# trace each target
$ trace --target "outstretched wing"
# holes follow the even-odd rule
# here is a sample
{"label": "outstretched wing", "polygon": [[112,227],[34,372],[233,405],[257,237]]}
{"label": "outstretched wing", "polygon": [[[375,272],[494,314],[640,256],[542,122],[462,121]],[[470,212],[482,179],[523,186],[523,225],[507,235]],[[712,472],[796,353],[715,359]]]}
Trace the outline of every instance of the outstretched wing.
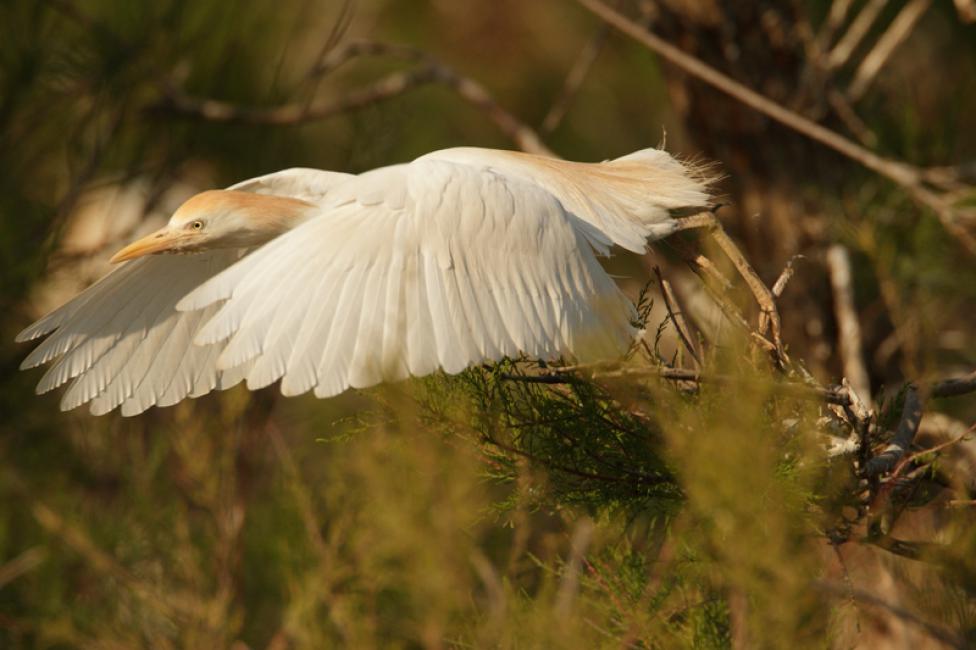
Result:
{"label": "outstretched wing", "polygon": [[610,242],[607,235],[566,209],[558,198],[535,182],[487,168],[428,158],[367,173],[337,188],[324,206],[327,217],[314,218],[282,236],[204,284],[177,306],[189,313],[227,300],[194,340],[203,346],[228,342],[216,364],[223,369],[247,368],[248,387],[259,388],[282,378],[282,392],[288,396],[312,390],[320,397],[335,395],[348,388],[425,375],[439,368],[454,374],[475,363],[524,353],[543,358],[565,355],[594,357],[621,352],[631,342],[633,307],[598,263],[594,252]]}
{"label": "outstretched wing", "polygon": [[[222,371],[215,365],[224,343],[200,346],[191,343],[200,326],[217,312],[218,306],[191,313],[176,312],[175,304],[208,279],[237,262],[247,251],[226,249],[186,255],[146,257],[124,263],[83,292],[20,333],[16,340],[26,341],[49,335],[23,362],[22,369],[53,362],[36,389],[41,394],[71,382],[62,399],[61,408],[65,411],[89,402],[92,414],[101,415],[121,406],[122,415],[136,415],[154,405],[165,406],[239,383],[248,366]],[[294,168],[236,184],[233,189],[321,201],[328,191],[351,177],[346,174]]]}
{"label": "outstretched wing", "polygon": [[188,396],[199,396],[217,387],[224,388],[240,381],[240,374],[218,372],[215,362],[222,345],[194,346],[192,340],[200,325],[216,312],[216,306],[198,313],[183,313],[175,310],[175,304],[199,285],[239,259],[242,251],[223,250],[184,256],[151,256],[127,262],[62,306],[22,332],[16,340],[24,341],[50,334],[23,362],[21,368],[30,368],[48,362],[54,362],[38,384],[37,393],[44,393],[72,381],[61,400],[61,409],[68,410],[89,402],[92,414],[101,415],[121,405],[123,415],[135,415],[154,405],[164,406],[174,404]]}

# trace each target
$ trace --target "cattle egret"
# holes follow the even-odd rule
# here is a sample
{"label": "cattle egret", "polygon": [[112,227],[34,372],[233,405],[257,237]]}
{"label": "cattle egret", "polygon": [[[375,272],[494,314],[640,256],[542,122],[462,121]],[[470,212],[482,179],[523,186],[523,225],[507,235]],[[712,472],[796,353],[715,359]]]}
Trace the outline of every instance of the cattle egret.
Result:
{"label": "cattle egret", "polygon": [[307,169],[290,169],[196,195],[178,209],[164,228],[123,248],[111,259],[120,265],[81,294],[21,332],[19,342],[49,335],[23,362],[22,369],[54,361],[38,385],[38,394],[71,382],[60,403],[64,411],[88,403],[96,416],[120,407],[124,416],[246,382],[254,390],[280,380],[284,396],[312,391],[320,397],[442,370],[454,374],[472,365],[512,356],[593,358],[622,353],[634,339],[634,308],[596,260],[616,245],[641,254],[649,241],[667,236],[679,227],[672,213],[708,205],[708,177],[698,169],[678,161],[662,150],[648,149],[602,163],[576,163],[514,152],[456,147],[428,154],[410,162],[354,175]]}

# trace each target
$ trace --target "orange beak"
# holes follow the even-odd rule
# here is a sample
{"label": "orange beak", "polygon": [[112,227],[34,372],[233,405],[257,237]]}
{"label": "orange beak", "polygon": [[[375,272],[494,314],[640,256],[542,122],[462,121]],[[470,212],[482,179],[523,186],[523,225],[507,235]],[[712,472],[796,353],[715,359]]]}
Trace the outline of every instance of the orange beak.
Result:
{"label": "orange beak", "polygon": [[185,239],[185,233],[172,231],[165,227],[128,245],[120,250],[110,259],[110,263],[117,263],[148,255],[162,253],[170,251]]}

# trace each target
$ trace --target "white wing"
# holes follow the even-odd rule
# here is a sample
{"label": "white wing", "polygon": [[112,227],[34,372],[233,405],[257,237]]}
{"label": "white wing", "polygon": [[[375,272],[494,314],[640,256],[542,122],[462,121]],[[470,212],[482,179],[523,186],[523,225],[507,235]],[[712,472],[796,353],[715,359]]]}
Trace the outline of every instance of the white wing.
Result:
{"label": "white wing", "polygon": [[[50,334],[23,362],[22,369],[54,361],[36,389],[39,394],[73,381],[60,402],[64,411],[90,402],[91,413],[101,415],[121,405],[122,415],[135,415],[154,405],[165,406],[239,383],[247,369],[246,365],[227,371],[215,367],[223,345],[194,346],[191,342],[199,327],[217,312],[218,306],[187,314],[175,310],[176,303],[205,281],[239,260],[245,250],[218,250],[188,255],[147,257],[124,263],[73,299],[18,334],[17,341],[26,341]],[[307,201],[321,201],[329,189],[349,179],[350,175],[296,168],[235,184],[234,189],[302,198]]]}
{"label": "white wing", "polygon": [[[314,389],[317,397],[443,369],[452,374],[480,361],[495,360],[521,352],[543,358],[564,355],[593,358],[622,351],[632,339],[632,306],[597,262],[594,253],[617,243],[643,250],[646,238],[663,226],[670,232],[666,209],[644,193],[645,204],[636,202],[636,181],[623,173],[605,173],[588,180],[594,166],[506,157],[482,150],[456,150],[435,153],[408,164],[372,171],[338,187],[323,207],[325,212],[275,240],[197,289],[177,306],[188,312],[228,300],[195,340],[205,346],[228,340],[217,367],[229,369],[247,366],[248,387],[259,388],[282,378],[282,392],[288,396]],[[708,199],[701,184],[679,175],[684,187],[694,186],[692,205]],[[631,170],[631,162],[617,168]]]}
{"label": "white wing", "polygon": [[[24,341],[51,333],[25,360],[21,367],[28,368],[50,361],[55,362],[42,378],[37,388],[38,393],[47,392],[73,379],[61,402],[61,409],[66,410],[91,402],[91,413],[101,415],[121,405],[124,416],[139,413],[154,405],[171,405],[187,397],[202,395],[217,387],[229,387],[232,377],[218,371],[215,362],[222,346],[193,346],[192,339],[200,325],[208,318],[207,310],[196,313],[177,312],[174,307],[179,300],[203,282],[240,259],[242,251],[220,250],[193,255],[145,257],[125,263],[64,305],[22,332],[16,340]],[[210,317],[217,311],[215,306],[209,309]]]}

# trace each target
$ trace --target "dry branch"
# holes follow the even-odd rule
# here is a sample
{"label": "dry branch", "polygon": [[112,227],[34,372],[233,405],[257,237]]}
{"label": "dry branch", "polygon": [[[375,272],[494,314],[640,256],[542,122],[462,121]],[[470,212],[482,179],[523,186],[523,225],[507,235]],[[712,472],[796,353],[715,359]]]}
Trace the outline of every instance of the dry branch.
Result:
{"label": "dry branch", "polygon": [[897,428],[891,442],[882,453],[871,459],[865,467],[865,473],[869,476],[875,476],[893,470],[898,463],[902,459],[913,442],[921,421],[923,404],[916,388],[910,385],[905,392],[902,414]]}
{"label": "dry branch", "polygon": [[843,374],[850,381],[852,388],[863,401],[870,404],[872,396],[869,377],[864,361],[861,338],[861,332],[854,300],[850,259],[847,249],[839,244],[829,247],[826,256],[826,261],[834,299],[834,311],[838,326],[838,339],[840,356],[843,364]]}
{"label": "dry branch", "polygon": [[931,0],[910,0],[901,10],[883,35],[859,65],[854,78],[848,89],[847,93],[852,102],[860,99],[874,80],[881,69],[894,51],[911,33],[918,21],[931,5]]}
{"label": "dry branch", "polygon": [[[789,361],[781,337],[781,323],[774,296],[749,263],[745,256],[725,231],[720,222],[712,212],[703,212],[680,220],[680,229],[705,228],[716,243],[737,270],[751,291],[761,311],[761,322],[769,322],[773,342],[766,340],[763,331],[750,331],[751,336],[761,343],[765,342],[763,346],[774,353],[776,365],[782,370]],[[745,321],[741,316],[735,321]],[[723,311],[727,311],[727,305],[723,305]]]}
{"label": "dry branch", "polygon": [[871,27],[877,19],[888,0],[869,0],[851,24],[847,31],[827,56],[827,68],[834,69],[843,67],[868,33]]}
{"label": "dry branch", "polygon": [[664,279],[659,267],[655,265],[654,269],[670,319],[684,345],[699,367],[702,361],[700,353],[685,319],[669,282]]}
{"label": "dry branch", "polygon": [[805,257],[800,254],[796,254],[788,261],[780,275],[775,282],[771,290],[773,297],[780,298],[786,286],[795,274],[795,263]]}
{"label": "dry branch", "polygon": [[967,23],[972,23],[976,22],[976,0],[953,0],[958,14],[961,21]]}
{"label": "dry branch", "polygon": [[827,17],[820,29],[816,37],[816,43],[821,51],[827,50],[834,36],[845,20],[848,12],[854,0],[833,0]]}
{"label": "dry branch", "polygon": [[645,29],[640,25],[597,0],[576,0],[604,21],[645,46],[675,66],[783,125],[845,156],[904,188],[916,202],[934,211],[947,230],[972,254],[976,255],[976,236],[968,231],[960,222],[958,211],[947,198],[924,187],[924,170],[910,164],[884,157],[793,111],[736,81]]}
{"label": "dry branch", "polygon": [[[506,373],[500,377],[507,381],[552,385],[567,385],[591,380],[596,381],[609,379],[632,378],[659,378],[665,380],[696,383],[737,384],[748,383],[747,380],[729,375],[706,374],[693,370],[665,367],[627,367],[604,370],[591,369],[585,376],[580,376],[579,372],[588,368],[570,366],[572,367],[554,368],[546,373],[529,375]],[[850,397],[842,389],[824,388],[793,381],[783,381],[776,384],[776,390],[785,395],[820,401],[830,404],[845,405],[850,403]]]}
{"label": "dry branch", "polygon": [[270,107],[247,106],[213,99],[193,97],[174,89],[167,92],[161,100],[147,108],[151,112],[205,120],[210,122],[243,124],[255,126],[293,126],[324,119],[363,108],[400,95],[413,88],[435,82],[437,77],[437,71],[429,66],[414,70],[391,74],[369,85],[348,91],[336,100],[310,103],[293,103]]}
{"label": "dry branch", "polygon": [[930,397],[938,398],[958,396],[974,392],[976,392],[976,370],[962,377],[946,379],[933,383],[929,392]]}
{"label": "dry branch", "polygon": [[[259,126],[293,126],[321,120],[374,105],[403,94],[415,88],[430,84],[439,84],[452,90],[462,99],[481,111],[508,137],[523,151],[548,156],[554,155],[533,129],[502,107],[481,84],[438,62],[429,62],[415,69],[391,74],[369,85],[348,91],[336,100],[307,103],[292,103],[270,107],[247,106],[211,99],[194,97],[175,89],[168,89],[160,100],[147,108],[151,112],[225,123],[235,123]],[[390,50],[375,44],[360,50],[342,50],[336,59],[355,56],[357,52],[385,53]],[[396,51],[408,52],[419,55],[407,47]]]}
{"label": "dry branch", "polygon": [[541,125],[541,130],[545,133],[551,133],[557,129],[567,112],[573,100],[577,95],[597,58],[605,45],[610,32],[606,25],[601,25],[596,33],[586,44],[580,52],[572,66],[557,97],[544,118]]}

